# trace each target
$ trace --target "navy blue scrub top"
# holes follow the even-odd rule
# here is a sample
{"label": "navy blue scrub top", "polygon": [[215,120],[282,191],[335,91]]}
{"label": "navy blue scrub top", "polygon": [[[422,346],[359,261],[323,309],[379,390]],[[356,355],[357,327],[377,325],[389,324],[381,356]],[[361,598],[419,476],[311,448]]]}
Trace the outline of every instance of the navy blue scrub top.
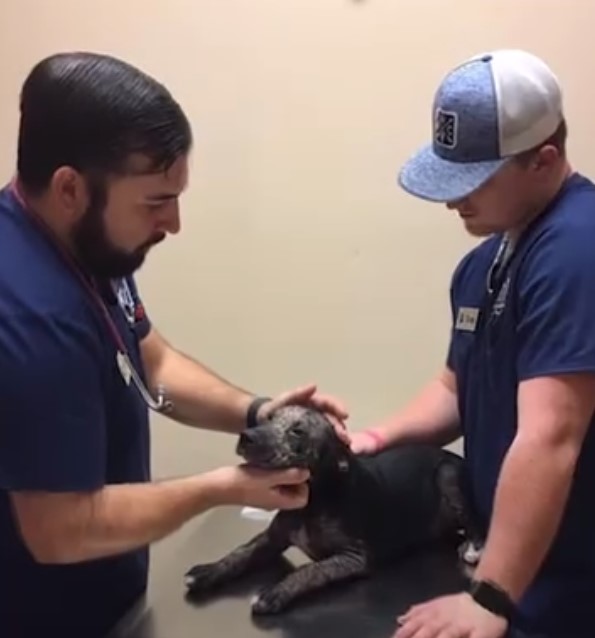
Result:
{"label": "navy blue scrub top", "polygon": [[[494,236],[485,240],[463,258],[455,271],[451,285],[452,332],[447,364],[456,372],[470,493],[484,530],[488,529],[497,482],[504,457],[515,436],[517,425],[517,390],[521,381],[546,375],[581,372],[595,373],[595,184],[578,174],[573,174],[546,213],[530,226],[515,248],[508,263],[490,273],[503,237]],[[578,465],[563,523],[542,570],[521,603],[519,626],[566,638],[595,635],[595,434],[592,421]],[[494,285],[488,294],[488,279]]]}
{"label": "navy blue scrub top", "polygon": [[[94,638],[104,635],[146,589],[148,565],[147,548],[112,558],[67,565],[45,565],[36,563],[21,539],[9,498],[10,490],[35,490],[59,492],[100,490],[105,484],[142,482],[150,480],[150,447],[148,411],[133,385],[126,385],[116,363],[116,345],[106,322],[91,297],[44,234],[21,207],[12,192],[6,187],[0,194],[0,635],[18,638],[55,634],[65,638]],[[127,321],[113,293],[105,295],[105,301],[137,370],[142,373],[138,342],[150,331],[133,278],[126,280],[136,304],[136,320],[133,326]]]}

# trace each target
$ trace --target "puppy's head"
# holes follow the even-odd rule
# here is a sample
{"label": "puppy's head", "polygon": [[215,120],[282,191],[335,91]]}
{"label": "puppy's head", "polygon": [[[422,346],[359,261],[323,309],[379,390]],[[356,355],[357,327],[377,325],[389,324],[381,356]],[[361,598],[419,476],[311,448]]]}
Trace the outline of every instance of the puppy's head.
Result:
{"label": "puppy's head", "polygon": [[250,464],[265,469],[279,469],[291,467],[308,468],[313,475],[325,468],[333,466],[343,468],[348,458],[349,448],[339,438],[329,420],[320,412],[314,409],[300,406],[287,406],[278,409],[265,421],[241,434],[236,449],[237,453]]}

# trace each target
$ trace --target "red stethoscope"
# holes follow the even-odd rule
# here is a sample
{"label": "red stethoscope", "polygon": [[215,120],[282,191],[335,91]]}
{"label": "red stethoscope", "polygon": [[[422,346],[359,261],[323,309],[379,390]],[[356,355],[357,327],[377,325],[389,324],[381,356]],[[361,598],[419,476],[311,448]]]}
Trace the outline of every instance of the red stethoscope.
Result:
{"label": "red stethoscope", "polygon": [[[164,386],[160,384],[157,389],[157,398],[153,397],[132,363],[126,346],[104,302],[94,281],[87,278],[74,259],[56,239],[50,229],[38,215],[34,214],[27,205],[19,190],[15,178],[10,185],[10,190],[28,216],[35,222],[61,256],[70,270],[79,280],[85,290],[98,308],[110,332],[116,347],[116,362],[121,375],[127,386],[133,383],[148,408],[160,413],[167,413],[173,409],[173,402],[167,398]],[[126,318],[130,322],[129,314],[117,290],[114,289],[120,307]],[[125,281],[127,296],[132,296]]]}

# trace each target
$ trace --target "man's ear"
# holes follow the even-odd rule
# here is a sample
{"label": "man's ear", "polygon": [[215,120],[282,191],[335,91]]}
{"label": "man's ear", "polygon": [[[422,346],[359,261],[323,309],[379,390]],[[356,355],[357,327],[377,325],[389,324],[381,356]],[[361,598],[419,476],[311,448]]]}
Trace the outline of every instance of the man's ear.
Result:
{"label": "man's ear", "polygon": [[91,199],[88,187],[85,179],[82,174],[73,168],[68,166],[63,166],[56,170],[52,177],[50,187],[52,202],[58,209],[63,211],[70,219],[75,220],[79,218],[87,209]]}
{"label": "man's ear", "polygon": [[549,169],[556,164],[556,163],[560,158],[560,152],[555,146],[548,144],[539,149],[538,151],[532,159],[531,164],[534,170],[541,172]]}

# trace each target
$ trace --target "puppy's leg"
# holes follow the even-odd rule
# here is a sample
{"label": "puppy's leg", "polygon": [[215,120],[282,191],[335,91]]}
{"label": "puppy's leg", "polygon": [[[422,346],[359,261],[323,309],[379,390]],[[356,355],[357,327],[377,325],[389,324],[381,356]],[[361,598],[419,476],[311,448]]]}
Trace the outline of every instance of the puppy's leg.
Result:
{"label": "puppy's leg", "polygon": [[467,565],[475,565],[479,560],[483,546],[483,539],[475,522],[475,516],[464,487],[463,470],[463,462],[448,460],[439,467],[437,477],[438,485],[444,505],[442,515],[443,520],[447,526],[453,524],[462,531],[465,539],[459,550],[459,556]]}
{"label": "puppy's leg", "polygon": [[188,592],[193,595],[205,593],[230,582],[255,569],[270,562],[282,554],[290,545],[289,537],[291,528],[288,521],[281,513],[276,516],[269,527],[246,543],[241,545],[215,562],[195,565],[186,572],[184,580]]}
{"label": "puppy's leg", "polygon": [[332,584],[366,575],[368,567],[367,559],[364,553],[357,550],[353,550],[337,554],[323,560],[302,566],[279,582],[260,593],[253,603],[252,610],[254,614],[274,614],[281,611],[299,597]]}
{"label": "puppy's leg", "polygon": [[480,543],[471,539],[466,539],[459,548],[459,557],[466,565],[474,567],[479,563],[483,549],[483,543]]}

